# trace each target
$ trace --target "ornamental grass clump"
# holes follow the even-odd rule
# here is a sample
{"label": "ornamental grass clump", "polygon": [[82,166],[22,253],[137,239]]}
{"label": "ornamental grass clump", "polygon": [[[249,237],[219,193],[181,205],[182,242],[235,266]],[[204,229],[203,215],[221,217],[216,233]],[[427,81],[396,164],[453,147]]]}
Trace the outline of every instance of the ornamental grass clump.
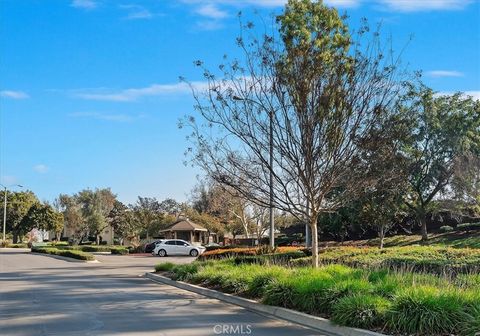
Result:
{"label": "ornamental grass clump", "polygon": [[[475,335],[480,329],[480,290],[478,274],[440,275],[384,269],[366,269],[334,264],[325,265],[316,269],[309,267],[283,267],[274,265],[241,263],[237,265],[234,258],[220,260],[197,262],[186,265],[176,265],[171,268],[172,278],[259,300],[265,304],[288,308],[310,314],[331,318],[333,322],[341,325],[378,330],[393,335],[440,336],[451,335],[464,336]],[[172,266],[163,264],[162,268],[167,269]]]}
{"label": "ornamental grass clump", "polygon": [[391,306],[391,302],[383,297],[377,295],[365,294],[360,295],[356,294],[356,295],[344,297],[338,300],[334,306],[331,319],[336,324],[368,329],[376,329],[382,327],[385,319],[385,317]]}
{"label": "ornamental grass clump", "polygon": [[389,330],[405,334],[439,335],[448,334],[455,334],[458,330],[459,325],[466,322],[470,316],[465,312],[464,302],[461,294],[450,289],[441,289],[430,286],[420,286],[403,290],[393,301],[390,309],[386,317],[386,323]]}
{"label": "ornamental grass clump", "polygon": [[155,266],[155,271],[158,272],[168,272],[172,270],[175,266],[176,265],[170,262],[164,262],[156,265]]}

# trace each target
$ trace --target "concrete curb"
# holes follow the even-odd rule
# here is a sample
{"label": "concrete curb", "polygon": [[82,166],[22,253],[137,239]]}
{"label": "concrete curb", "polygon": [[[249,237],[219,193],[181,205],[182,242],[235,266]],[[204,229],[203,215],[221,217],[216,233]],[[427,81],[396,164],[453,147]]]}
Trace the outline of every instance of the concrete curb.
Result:
{"label": "concrete curb", "polygon": [[228,294],[194,285],[179,281],[175,281],[163,276],[158,275],[147,272],[145,276],[151,280],[173,286],[182,289],[243,307],[252,311],[273,316],[291,322],[312,328],[331,335],[340,336],[386,336],[382,334],[366,330],[354,328],[338,326],[332,323],[330,320],[310,315],[296,311],[280,307],[264,305],[256,301]]}
{"label": "concrete curb", "polygon": [[96,260],[81,260],[73,258],[68,257],[60,256],[49,254],[42,253],[30,252],[31,254],[36,255],[49,257],[61,260],[70,262],[89,263],[100,263],[100,261]]}

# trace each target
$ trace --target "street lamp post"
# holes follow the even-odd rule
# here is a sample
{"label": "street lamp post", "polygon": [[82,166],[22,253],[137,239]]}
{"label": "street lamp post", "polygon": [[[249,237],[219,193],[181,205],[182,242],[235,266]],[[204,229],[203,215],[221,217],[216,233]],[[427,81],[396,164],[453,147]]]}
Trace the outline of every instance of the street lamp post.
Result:
{"label": "street lamp post", "polygon": [[[274,234],[275,230],[274,213],[274,201],[273,178],[273,131],[274,113],[273,109],[270,109],[269,114],[269,221],[270,233],[269,235],[270,245],[273,249],[275,246],[275,239]],[[239,101],[248,101],[260,105],[259,103],[253,100],[236,96],[233,96],[233,99]]]}
{"label": "street lamp post", "polygon": [[[6,240],[6,221],[7,203],[7,186],[0,184],[4,189],[4,202],[3,221],[3,238],[2,242],[5,242]],[[12,186],[17,186],[21,188],[24,186],[18,185],[14,185]],[[10,187],[12,187],[11,185]]]}

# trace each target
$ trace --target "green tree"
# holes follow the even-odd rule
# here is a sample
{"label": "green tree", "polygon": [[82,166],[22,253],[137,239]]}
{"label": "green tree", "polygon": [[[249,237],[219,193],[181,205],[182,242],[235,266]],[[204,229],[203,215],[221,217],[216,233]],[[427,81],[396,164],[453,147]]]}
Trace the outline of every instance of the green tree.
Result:
{"label": "green tree", "polygon": [[25,231],[29,231],[35,228],[46,231],[53,231],[56,236],[57,241],[64,227],[64,222],[62,213],[56,211],[53,207],[48,204],[44,203],[37,202],[32,205],[27,213],[23,218],[21,224]]}
{"label": "green tree", "polygon": [[418,223],[421,227],[422,240],[428,240],[427,223],[427,214],[435,210],[434,205],[438,203],[433,201],[437,198],[448,193],[455,178],[462,179],[461,171],[468,171],[471,164],[478,162],[480,150],[480,102],[459,93],[452,95],[445,95],[439,96],[431,89],[422,85],[417,88],[412,86],[409,94],[405,96],[406,102],[405,109],[412,113],[413,124],[410,143],[405,147],[404,152],[408,160],[408,182],[410,188],[406,204],[415,216]]}
{"label": "green tree", "polygon": [[140,236],[146,236],[147,240],[152,234],[155,235],[157,234],[156,230],[158,226],[158,223],[162,221],[164,216],[164,213],[160,203],[156,198],[144,197],[139,196],[136,203],[130,206],[134,214],[136,224],[140,230]]}
{"label": "green tree", "polygon": [[60,194],[57,201],[59,209],[63,215],[64,219],[64,223],[66,231],[67,236],[73,239],[73,243],[79,243],[88,232],[88,228],[82,215],[81,206],[78,201],[75,195],[71,196],[63,194]]}
{"label": "green tree", "polygon": [[[6,231],[12,233],[13,237],[13,243],[17,243],[20,237],[30,231],[31,229],[23,219],[27,214],[29,210],[34,204],[39,202],[35,194],[31,191],[23,191],[19,192],[7,192],[7,212],[6,216],[7,220]],[[4,193],[1,193],[1,201],[3,205],[4,199]],[[3,206],[0,211],[3,219]]]}
{"label": "green tree", "polygon": [[113,208],[117,196],[113,194],[109,188],[106,189],[101,189],[91,190],[87,189],[81,191],[75,196],[80,207],[84,222],[87,226],[88,232],[96,237],[97,245],[99,242],[99,235],[109,224],[107,217]]}

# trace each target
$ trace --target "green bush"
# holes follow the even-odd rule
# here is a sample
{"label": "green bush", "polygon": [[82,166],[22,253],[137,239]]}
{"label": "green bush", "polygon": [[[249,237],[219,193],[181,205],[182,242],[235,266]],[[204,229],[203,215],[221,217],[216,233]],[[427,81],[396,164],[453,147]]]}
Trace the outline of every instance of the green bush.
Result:
{"label": "green bush", "polygon": [[463,303],[460,296],[448,290],[441,290],[437,288],[429,286],[422,286],[420,287],[407,289],[394,298],[391,309],[387,315],[387,325],[390,329],[400,333],[411,334],[439,335],[450,334],[455,334],[459,323],[466,320],[469,316],[465,313]]}
{"label": "green bush", "polygon": [[332,321],[340,325],[368,329],[372,329],[381,327],[385,320],[385,316],[391,305],[391,303],[386,299],[380,296],[366,294],[362,295],[355,295],[342,298],[335,304],[332,315]]}
{"label": "green bush", "polygon": [[469,231],[473,231],[480,230],[480,222],[475,222],[477,223],[465,223],[457,225],[457,230],[460,231],[464,231],[468,232]]}
{"label": "green bush", "polygon": [[175,265],[175,267],[173,267],[172,272],[175,274],[174,279],[175,280],[183,281],[187,281],[191,279],[195,273],[197,273],[198,269],[198,265],[193,263],[191,264]]}
{"label": "green bush", "polygon": [[92,254],[76,250],[61,250],[56,248],[50,247],[32,247],[31,250],[33,252],[54,255],[68,257],[81,260],[91,261],[95,260],[95,258]]}
{"label": "green bush", "polygon": [[116,255],[124,255],[129,254],[129,250],[127,248],[123,247],[112,247],[110,248],[111,254]]}
{"label": "green bush", "polygon": [[28,247],[27,243],[18,243],[16,244],[6,244],[6,247],[11,248],[26,248]]}
{"label": "green bush", "polygon": [[260,255],[250,256],[238,256],[234,258],[234,263],[238,265],[239,264],[276,264],[281,265],[288,264],[291,260],[306,257],[305,253],[302,251],[292,251],[290,252],[276,253],[272,253]]}
{"label": "green bush", "polygon": [[[396,335],[418,335],[441,336],[452,334],[461,335],[473,335],[479,325],[480,286],[478,274],[461,274],[457,277],[411,272],[403,270],[354,268],[346,265],[332,264],[322,266],[317,269],[309,267],[283,267],[276,265],[252,263],[238,263],[234,257],[229,259],[212,260],[183,265],[157,265],[156,270],[162,269],[171,270],[172,278],[198,284],[225,292],[238,294],[259,300],[266,304],[284,307],[311,314],[324,316],[341,325],[379,330]],[[433,255],[439,251],[432,251]]]}
{"label": "green bush", "polygon": [[112,254],[120,255],[124,255],[129,253],[128,249],[126,247],[114,246],[100,245],[102,246],[94,245],[83,245],[67,246],[61,245],[59,246],[51,246],[58,249],[65,250],[74,250],[86,252],[109,252]]}
{"label": "green bush", "polygon": [[460,331],[462,335],[469,336],[478,336],[480,331],[480,305],[475,305],[477,306],[473,306],[467,314],[465,320],[461,322],[460,327]]}
{"label": "green bush", "polygon": [[250,297],[257,298],[263,297],[269,285],[270,286],[278,279],[285,278],[289,272],[285,268],[277,266],[269,267],[262,272],[253,276],[249,285],[247,292]]}
{"label": "green bush", "polygon": [[[380,249],[372,247],[337,247],[324,249],[319,255],[319,262],[322,264],[343,264],[348,266],[372,269],[388,269],[413,272],[422,272],[440,274],[448,274],[455,275],[461,273],[474,273],[480,271],[480,249],[459,248],[455,248],[432,246],[406,246]],[[290,261],[289,265],[297,267],[302,267],[311,265],[311,257],[294,259]]]}
{"label": "green bush", "polygon": [[162,263],[155,265],[155,270],[156,272],[171,271],[174,267],[176,265],[170,262],[166,262]]}
{"label": "green bush", "polygon": [[452,227],[447,225],[445,226],[441,226],[439,229],[440,232],[443,233],[451,232],[455,229]]}
{"label": "green bush", "polygon": [[139,253],[143,253],[145,252],[144,247],[143,245],[140,245],[135,247],[133,246],[128,246],[127,248],[130,254]]}

